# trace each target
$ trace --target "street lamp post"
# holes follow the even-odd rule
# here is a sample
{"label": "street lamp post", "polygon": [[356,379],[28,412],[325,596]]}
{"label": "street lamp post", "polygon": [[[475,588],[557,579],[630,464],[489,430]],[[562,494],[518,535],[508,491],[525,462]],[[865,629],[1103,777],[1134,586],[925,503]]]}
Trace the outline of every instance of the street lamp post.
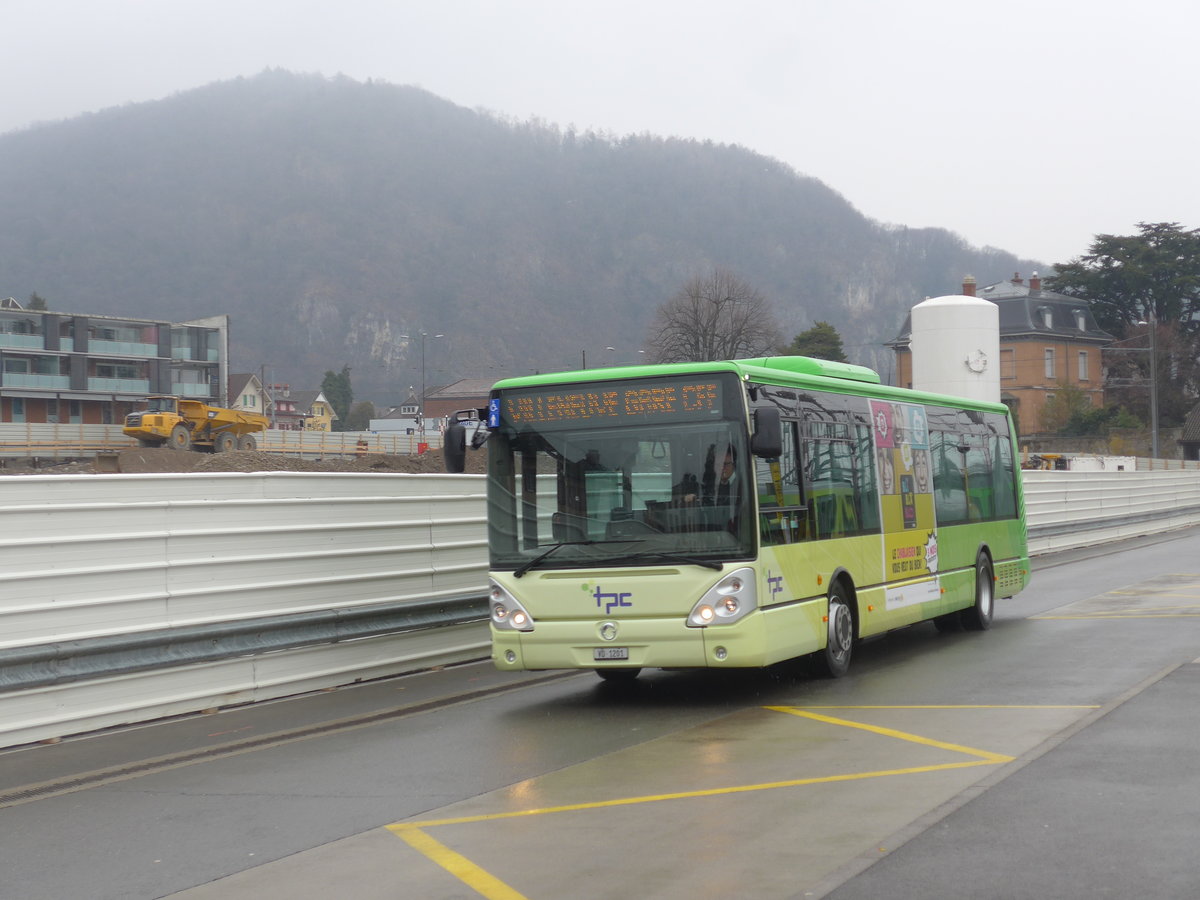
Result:
{"label": "street lamp post", "polygon": [[1150,336],[1150,390],[1151,434],[1151,454],[1154,459],[1159,458],[1158,400],[1157,376],[1156,339],[1156,330],[1157,321],[1155,311],[1151,307],[1149,316]]}
{"label": "street lamp post", "polygon": [[420,431],[423,435],[425,428],[426,376],[425,353],[425,343],[427,337],[439,338],[443,338],[444,334],[440,334],[429,335],[424,331],[420,332],[421,344],[421,384],[420,407]]}
{"label": "street lamp post", "polygon": [[[1156,333],[1157,319],[1154,310],[1150,309],[1148,313],[1148,320],[1140,320],[1137,325],[1147,325],[1149,329],[1149,348],[1119,348],[1120,352],[1146,352],[1150,354],[1149,375],[1150,403],[1150,417],[1151,459],[1159,458],[1158,397],[1157,374],[1157,350]],[[1135,337],[1111,343],[1105,350],[1116,350],[1118,345],[1130,340],[1140,339]]]}

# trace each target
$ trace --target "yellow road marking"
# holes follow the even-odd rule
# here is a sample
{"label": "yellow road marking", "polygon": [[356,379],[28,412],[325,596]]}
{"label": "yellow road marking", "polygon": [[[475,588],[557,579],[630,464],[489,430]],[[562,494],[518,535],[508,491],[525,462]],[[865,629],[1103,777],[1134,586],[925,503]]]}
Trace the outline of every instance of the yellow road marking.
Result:
{"label": "yellow road marking", "polygon": [[1200,610],[1194,613],[1174,613],[1148,614],[1140,612],[1118,613],[1098,613],[1090,614],[1084,613],[1072,615],[1043,615],[1031,616],[1030,619],[1039,620],[1125,619],[1166,618],[1189,618],[1200,617]]}
{"label": "yellow road marking", "polygon": [[896,730],[810,712],[808,709],[1091,709],[1095,706],[1053,706],[913,705],[908,706],[814,707],[806,709],[782,706],[771,706],[763,708],[818,722],[856,729],[899,740],[972,756],[972,760],[922,766],[796,779],[757,784],[629,797],[549,807],[404,823],[391,823],[384,827],[488,900],[526,900],[523,896],[466,858],[427,835],[422,829],[451,825],[468,824],[568,812],[574,812],[676,800],[732,795],[783,788],[856,781],[893,776],[918,774],[1000,764],[1013,761],[1015,757],[928,738]]}
{"label": "yellow road marking", "polygon": [[527,900],[524,896],[496,878],[460,854],[452,850],[414,826],[388,825],[388,829],[425,856],[488,900]]}
{"label": "yellow road marking", "polygon": [[[965,762],[937,764],[908,768],[814,777],[765,783],[630,797],[565,805],[417,822],[410,825],[424,828],[517,818],[550,814],[627,806],[666,801],[728,795],[810,785],[852,781],[899,775],[914,774],[995,764],[1011,761],[1012,757],[994,755],[995,758],[981,758]],[[393,829],[405,827],[399,824],[386,826]]]}
{"label": "yellow road marking", "polygon": [[1058,705],[996,704],[990,705],[970,704],[966,705],[952,704],[918,704],[902,705],[890,704],[888,705],[817,705],[802,707],[807,710],[824,709],[875,710],[917,710],[921,709],[932,710],[1040,710],[1077,709],[1097,709],[1101,707],[1097,704],[1085,705]]}
{"label": "yellow road marking", "polygon": [[909,742],[977,757],[989,763],[995,764],[1013,761],[1013,757],[926,738],[892,729],[845,720],[810,712],[795,707],[765,707],[768,709],[822,722],[861,730]]}

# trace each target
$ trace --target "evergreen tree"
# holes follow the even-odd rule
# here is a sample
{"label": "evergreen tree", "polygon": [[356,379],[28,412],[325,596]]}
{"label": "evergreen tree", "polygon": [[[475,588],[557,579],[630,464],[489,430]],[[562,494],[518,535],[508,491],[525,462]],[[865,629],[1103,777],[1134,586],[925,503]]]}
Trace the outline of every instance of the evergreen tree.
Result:
{"label": "evergreen tree", "polygon": [[343,365],[341,372],[337,374],[331,370],[326,371],[321,386],[322,392],[333,408],[338,417],[333,424],[334,429],[340,431],[347,430],[346,423],[353,400],[353,392],[351,382],[351,370],[349,365]]}
{"label": "evergreen tree", "polygon": [[344,431],[368,431],[371,419],[376,418],[376,409],[371,401],[362,401],[353,405],[345,421]]}
{"label": "evergreen tree", "polygon": [[796,335],[787,351],[791,354],[838,362],[848,362],[844,352],[841,336],[832,325],[824,321],[818,321],[809,329]]}
{"label": "evergreen tree", "polygon": [[[1162,424],[1182,422],[1200,389],[1200,275],[1200,229],[1185,230],[1175,222],[1153,223],[1140,222],[1137,235],[1097,234],[1087,254],[1055,267],[1058,273],[1045,281],[1048,289],[1088,301],[1099,325],[1120,339],[1106,354],[1110,387],[1117,389],[1117,401],[1144,410],[1150,396],[1147,390],[1153,376]],[[1154,361],[1148,350],[1154,346]]]}

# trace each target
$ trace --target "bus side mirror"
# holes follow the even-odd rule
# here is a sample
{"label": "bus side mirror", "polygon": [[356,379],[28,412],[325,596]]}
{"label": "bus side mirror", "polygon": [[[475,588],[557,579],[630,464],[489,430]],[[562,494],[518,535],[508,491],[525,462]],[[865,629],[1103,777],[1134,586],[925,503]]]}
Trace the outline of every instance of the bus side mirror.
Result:
{"label": "bus side mirror", "polygon": [[460,474],[465,471],[466,451],[466,429],[461,423],[451,423],[445,431],[443,452],[446,471],[453,474]]}
{"label": "bus side mirror", "polygon": [[753,415],[753,434],[751,440],[751,452],[758,457],[767,458],[778,458],[782,453],[782,428],[779,408],[773,407],[761,407],[754,410]]}

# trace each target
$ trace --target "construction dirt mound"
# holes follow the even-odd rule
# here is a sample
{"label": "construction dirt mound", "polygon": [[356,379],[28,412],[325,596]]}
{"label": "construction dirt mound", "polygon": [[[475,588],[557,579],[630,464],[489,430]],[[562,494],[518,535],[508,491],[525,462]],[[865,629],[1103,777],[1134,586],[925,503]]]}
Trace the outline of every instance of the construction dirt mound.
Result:
{"label": "construction dirt mound", "polygon": [[[221,453],[209,453],[161,448],[131,448],[108,454],[102,454],[95,459],[61,461],[41,460],[11,460],[0,469],[0,475],[86,474],[95,473],[185,473],[293,471],[353,473],[446,473],[442,451],[429,451],[418,456],[386,455],[374,454],[348,459],[307,460],[264,451],[232,451]],[[467,451],[466,468],[467,474],[484,474],[486,470],[486,451]]]}

